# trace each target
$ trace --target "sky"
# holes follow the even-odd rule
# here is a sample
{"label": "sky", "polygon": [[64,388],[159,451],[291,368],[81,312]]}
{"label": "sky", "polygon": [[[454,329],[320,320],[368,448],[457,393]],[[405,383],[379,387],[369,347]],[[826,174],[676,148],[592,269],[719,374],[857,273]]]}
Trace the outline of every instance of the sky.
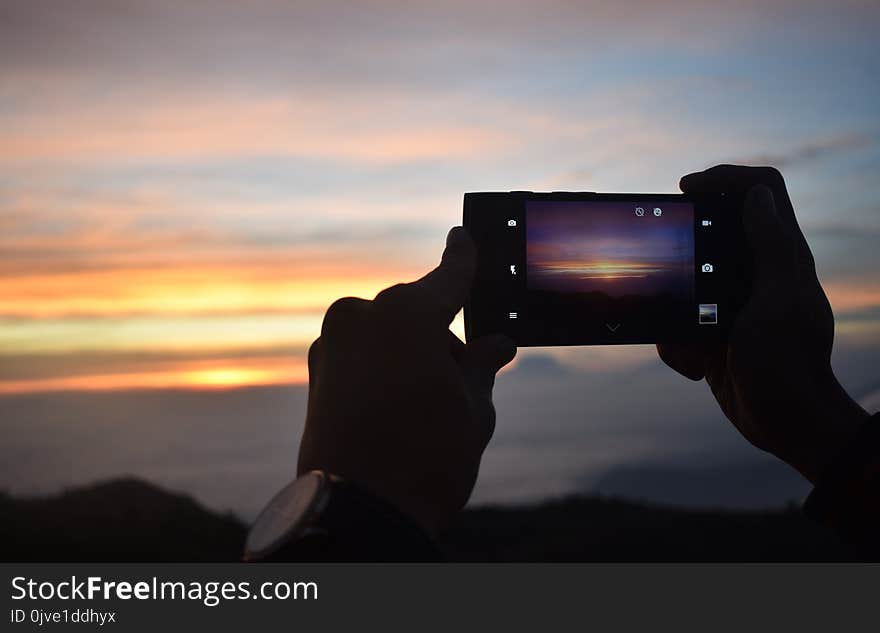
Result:
{"label": "sky", "polygon": [[[305,408],[306,351],[330,302],[346,294],[369,298],[386,285],[417,278],[437,263],[448,228],[460,222],[463,192],[492,190],[570,190],[675,192],[681,175],[722,162],[775,165],[782,170],[838,321],[834,365],[844,385],[869,408],[880,405],[880,189],[880,38],[880,4],[865,1],[745,0],[739,2],[514,0],[485,2],[213,0],[0,0],[0,425],[0,488],[31,495],[129,472],[193,494],[210,505],[250,516],[290,476]],[[498,427],[474,497],[478,502],[519,500],[588,489],[678,503],[779,504],[804,490],[785,468],[756,487],[741,475],[760,459],[722,418],[704,385],[688,382],[662,366],[650,346],[524,350],[497,382]],[[736,483],[725,498],[722,485],[685,495],[681,480]],[[632,486],[634,480],[658,482],[654,491]]]}
{"label": "sky", "polygon": [[771,163],[782,169],[841,326],[874,337],[880,322],[880,282],[875,244],[880,232],[880,158],[878,4],[869,2],[613,2],[437,2],[115,1],[0,0],[0,393],[180,386],[200,388],[306,381],[304,355],[330,302],[342,295],[370,297],[387,284],[418,277],[437,262],[447,228],[460,221],[462,192],[476,190],[675,191],[680,175],[718,162]]}

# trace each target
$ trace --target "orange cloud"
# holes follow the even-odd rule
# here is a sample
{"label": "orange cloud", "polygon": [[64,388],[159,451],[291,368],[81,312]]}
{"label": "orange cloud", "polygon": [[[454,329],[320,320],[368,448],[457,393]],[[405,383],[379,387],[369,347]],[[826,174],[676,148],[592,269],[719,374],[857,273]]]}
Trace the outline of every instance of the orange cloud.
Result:
{"label": "orange cloud", "polygon": [[67,390],[98,391],[142,389],[178,388],[187,389],[223,389],[253,386],[306,383],[308,379],[308,368],[303,358],[271,362],[261,358],[255,362],[239,359],[233,363],[217,361],[188,364],[175,368],[154,371],[66,376],[0,381],[0,395]]}
{"label": "orange cloud", "polygon": [[844,313],[880,307],[880,285],[871,280],[862,280],[848,281],[843,280],[839,281],[830,281],[823,284],[827,296],[837,316],[841,316]]}
{"label": "orange cloud", "polygon": [[278,271],[217,266],[212,268],[165,268],[113,271],[81,271],[74,274],[25,275],[3,279],[3,293],[0,297],[0,315],[20,317],[42,318],[84,315],[108,316],[134,314],[252,313],[303,312],[322,310],[339,297],[348,296],[373,297],[378,291],[396,281],[393,275],[384,274],[380,271],[363,271],[357,276],[292,276],[284,278]]}

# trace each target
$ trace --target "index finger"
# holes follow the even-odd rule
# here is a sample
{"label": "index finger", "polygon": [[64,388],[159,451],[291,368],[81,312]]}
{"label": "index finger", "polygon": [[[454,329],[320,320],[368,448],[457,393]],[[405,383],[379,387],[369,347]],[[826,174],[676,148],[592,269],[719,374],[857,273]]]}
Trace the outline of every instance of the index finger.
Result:
{"label": "index finger", "polygon": [[476,270],[476,248],[465,228],[457,226],[451,229],[447,237],[446,246],[439,265],[433,270],[420,279],[410,284],[430,305],[430,310],[443,319],[447,324],[451,322],[466,300],[471,288]]}

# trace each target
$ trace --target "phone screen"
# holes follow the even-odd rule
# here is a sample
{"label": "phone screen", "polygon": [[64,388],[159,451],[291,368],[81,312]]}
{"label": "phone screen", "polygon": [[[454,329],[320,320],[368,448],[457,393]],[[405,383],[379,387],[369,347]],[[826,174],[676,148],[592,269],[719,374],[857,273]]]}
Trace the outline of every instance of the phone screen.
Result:
{"label": "phone screen", "polygon": [[478,244],[479,266],[473,294],[465,312],[468,336],[500,331],[512,335],[519,345],[556,345],[654,342],[722,338],[736,305],[735,297],[737,269],[731,250],[731,224],[723,202],[691,199],[672,194],[514,194],[499,199],[499,194],[477,194],[466,207],[465,222]]}
{"label": "phone screen", "polygon": [[606,201],[538,201],[526,202],[526,260],[527,312],[532,323],[557,329],[638,327],[646,338],[675,328],[693,314],[695,290],[694,209],[691,202],[672,203],[641,201],[637,204]]}

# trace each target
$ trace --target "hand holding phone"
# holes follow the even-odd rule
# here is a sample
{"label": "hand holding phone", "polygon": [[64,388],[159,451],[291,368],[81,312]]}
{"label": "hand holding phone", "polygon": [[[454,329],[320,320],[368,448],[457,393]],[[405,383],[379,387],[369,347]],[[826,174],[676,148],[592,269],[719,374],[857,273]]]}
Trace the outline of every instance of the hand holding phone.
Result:
{"label": "hand holding phone", "polygon": [[476,257],[473,243],[461,226],[450,231],[440,265],[416,282],[388,287],[370,301],[351,297],[338,300],[326,311],[320,336],[309,349],[309,395],[306,422],[299,450],[298,475],[320,469],[354,482],[408,514],[429,533],[436,533],[467,501],[475,483],[482,454],[494,430],[495,416],[491,395],[496,372],[516,355],[516,348],[505,337],[487,337],[464,344],[447,329],[470,289]]}
{"label": "hand holding phone", "polygon": [[831,307],[817,278],[813,257],[799,225],[782,175],[774,168],[723,165],[683,177],[680,186],[687,196],[702,196],[723,190],[743,199],[742,222],[747,240],[744,251],[753,262],[753,290],[738,315],[724,344],[700,342],[658,345],[659,355],[671,368],[694,380],[706,379],[723,412],[752,444],[786,461],[815,484],[829,464],[848,443],[869,415],[840,386],[831,367],[834,321]]}
{"label": "hand holding phone", "polygon": [[831,308],[816,275],[813,256],[800,229],[782,175],[774,168],[722,165],[681,178],[682,195],[512,192],[465,194],[465,222],[480,250],[476,282],[464,314],[468,338],[495,331],[507,333],[520,345],[576,345],[655,342],[662,361],[692,380],[706,379],[723,412],[752,444],[783,459],[815,484],[829,464],[849,442],[869,416],[837,382],[830,363],[834,326]]}

